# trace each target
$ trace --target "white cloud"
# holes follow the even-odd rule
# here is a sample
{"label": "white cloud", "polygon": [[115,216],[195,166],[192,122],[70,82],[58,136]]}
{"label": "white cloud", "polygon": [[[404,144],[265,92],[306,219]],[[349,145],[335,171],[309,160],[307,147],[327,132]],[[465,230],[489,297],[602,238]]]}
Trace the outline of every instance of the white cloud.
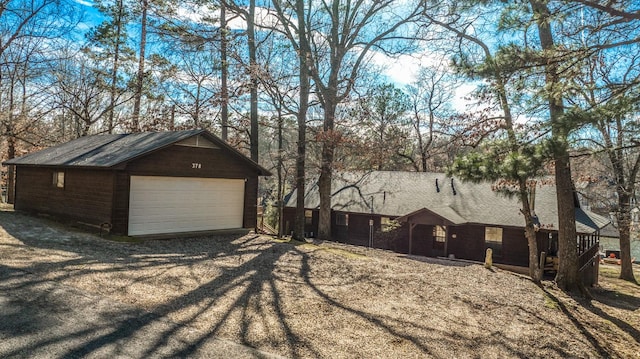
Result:
{"label": "white cloud", "polygon": [[473,91],[477,88],[477,84],[469,82],[470,83],[464,83],[457,87],[454,93],[454,97],[452,101],[452,106],[456,112],[463,113],[469,111],[473,107],[479,108],[477,102],[469,99],[469,98]]}
{"label": "white cloud", "polygon": [[93,7],[94,5],[93,1],[89,0],[74,0],[74,2],[76,2],[78,4],[89,7]]}

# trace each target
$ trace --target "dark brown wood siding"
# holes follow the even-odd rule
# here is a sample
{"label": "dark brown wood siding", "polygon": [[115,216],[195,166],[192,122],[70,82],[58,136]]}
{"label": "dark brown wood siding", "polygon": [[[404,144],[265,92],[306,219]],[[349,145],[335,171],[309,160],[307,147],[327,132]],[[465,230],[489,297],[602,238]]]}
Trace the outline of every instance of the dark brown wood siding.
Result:
{"label": "dark brown wood siding", "polygon": [[503,228],[503,236],[502,255],[499,263],[520,266],[528,266],[528,243],[524,232],[524,228]]}
{"label": "dark brown wood siding", "polygon": [[252,177],[257,177],[257,172],[244,161],[224,149],[215,149],[191,147],[187,146],[174,145],[155,152],[128,163],[125,170],[133,175],[192,177],[215,178],[225,178],[238,179]]}
{"label": "dark brown wood siding", "polygon": [[128,233],[128,221],[129,201],[130,179],[129,174],[123,171],[119,171],[115,173],[114,190],[112,221],[112,232],[115,233],[124,234]]}
{"label": "dark brown wood siding", "polygon": [[252,176],[248,176],[245,185],[244,205],[243,226],[245,228],[256,228],[257,222],[257,200],[258,182],[258,178],[255,174]]}
{"label": "dark brown wood siding", "polygon": [[460,226],[450,226],[449,228],[447,248],[447,254],[452,254],[457,258],[480,261],[484,261],[485,251],[485,244],[484,235],[485,231],[484,226],[474,225],[462,225]]}
{"label": "dark brown wood siding", "polygon": [[[17,196],[15,205],[15,209],[33,212],[50,214],[64,218],[77,220],[92,224],[99,225],[106,222],[111,223],[112,202],[114,186],[114,173],[110,171],[102,171],[78,169],[62,169],[19,166],[16,187]],[[53,183],[53,171],[64,171],[64,188],[56,188]]]}

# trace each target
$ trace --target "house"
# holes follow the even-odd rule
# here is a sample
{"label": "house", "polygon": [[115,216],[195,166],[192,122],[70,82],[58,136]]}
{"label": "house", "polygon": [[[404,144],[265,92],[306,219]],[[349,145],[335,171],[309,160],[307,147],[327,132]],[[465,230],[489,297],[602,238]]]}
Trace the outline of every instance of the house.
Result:
{"label": "house", "polygon": [[185,131],[95,135],[88,136],[4,162],[3,165],[12,165],[16,167],[15,209],[52,215],[79,221],[87,224],[110,228],[113,233],[135,236],[243,228],[256,228],[258,176],[269,176],[269,172],[206,130],[189,130]]}
{"label": "house", "polygon": [[[461,181],[441,173],[375,171],[364,173],[336,173],[332,186],[332,236],[334,240],[347,243],[388,249],[403,253],[435,257],[452,257],[483,262],[487,248],[492,248],[495,263],[528,267],[528,244],[524,234],[524,217],[520,212],[521,205],[515,197],[511,198],[497,192],[494,184],[487,182],[478,184]],[[540,180],[531,193],[538,221],[537,230],[538,247],[540,251],[552,256],[557,254],[558,217],[555,187],[551,181]],[[608,219],[580,208],[576,200],[576,226],[582,266],[589,266],[597,253],[598,231],[608,223]],[[310,236],[317,234],[318,224],[319,193],[317,185],[311,185],[305,196],[305,231]],[[286,234],[293,228],[295,207],[297,193],[293,192],[286,205],[284,219]]]}

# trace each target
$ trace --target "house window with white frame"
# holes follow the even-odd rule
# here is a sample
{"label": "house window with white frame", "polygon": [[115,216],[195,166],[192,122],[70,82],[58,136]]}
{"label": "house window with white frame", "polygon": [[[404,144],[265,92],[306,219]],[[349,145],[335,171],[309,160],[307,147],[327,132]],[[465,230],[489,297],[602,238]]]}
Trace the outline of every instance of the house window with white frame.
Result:
{"label": "house window with white frame", "polygon": [[313,212],[312,210],[305,210],[305,224],[309,225],[312,224]]}

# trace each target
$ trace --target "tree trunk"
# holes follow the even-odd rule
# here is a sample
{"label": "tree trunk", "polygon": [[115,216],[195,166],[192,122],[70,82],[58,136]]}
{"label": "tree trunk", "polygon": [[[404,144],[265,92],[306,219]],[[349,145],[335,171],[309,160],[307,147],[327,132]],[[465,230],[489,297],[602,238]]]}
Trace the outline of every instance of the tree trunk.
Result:
{"label": "tree trunk", "polygon": [[[533,216],[531,203],[530,203],[528,194],[532,192],[535,196],[535,188],[532,189],[527,186],[526,180],[522,179],[519,181],[520,199],[522,206],[522,212],[525,218],[525,236],[527,240],[529,251],[529,275],[535,283],[540,283],[543,269],[540,266],[536,233],[533,221]],[[536,186],[536,182],[533,182],[532,186]]]}
{"label": "tree trunk", "polygon": [[278,224],[277,228],[278,230],[278,238],[282,237],[284,233],[283,222],[283,213],[284,209],[283,194],[284,190],[283,165],[283,118],[281,108],[278,108],[277,127],[278,154],[277,161],[277,202],[278,216],[277,214]]}
{"label": "tree trunk", "polygon": [[297,146],[296,169],[296,186],[297,196],[295,218],[293,238],[297,240],[304,240],[305,210],[305,167],[306,145],[306,119],[308,108],[310,89],[309,73],[310,49],[307,39],[305,19],[305,13],[304,0],[296,0],[295,4],[298,25],[299,47],[298,62],[299,60],[299,79],[300,83],[299,100],[299,106],[297,116],[298,137]]}
{"label": "tree trunk", "polygon": [[338,140],[334,131],[335,116],[337,103],[333,102],[334,97],[330,94],[324,96],[324,124],[323,128],[324,132],[321,159],[321,169],[318,183],[320,202],[319,216],[318,235],[319,238],[325,240],[331,239],[331,217],[332,171],[336,144]]}
{"label": "tree trunk", "polygon": [[220,1],[220,39],[221,79],[221,127],[222,140],[228,141],[228,89],[227,80],[228,76],[227,51],[227,32],[226,9],[225,1]]}
{"label": "tree trunk", "polygon": [[114,55],[112,69],[110,89],[109,110],[107,129],[107,133],[112,133],[115,126],[115,111],[117,91],[117,76],[119,68],[120,44],[122,32],[122,20],[124,16],[123,0],[118,0],[116,5],[118,8],[117,18],[114,22],[116,29]]}
{"label": "tree trunk", "polygon": [[[7,203],[12,204],[15,202],[15,166],[12,165],[8,166],[7,183]],[[16,151],[15,146],[15,138],[10,131],[9,133],[7,143],[7,152],[8,160],[15,158]]]}
{"label": "tree trunk", "polygon": [[621,186],[618,186],[618,205],[619,209],[617,213],[618,229],[619,230],[621,270],[619,278],[627,281],[636,282],[633,271],[631,259],[630,232],[630,224],[631,220],[630,215],[630,192]]}
{"label": "tree trunk", "polygon": [[[552,133],[552,137],[557,146],[554,155],[554,163],[557,197],[559,232],[558,243],[559,268],[556,277],[556,282],[561,289],[569,291],[575,288],[584,289],[578,274],[578,264],[575,219],[574,191],[572,182],[567,140],[568,129],[562,119],[563,113],[563,101],[561,93],[557,88],[559,82],[556,63],[549,61],[545,65],[545,81],[547,86]],[[555,48],[550,22],[550,12],[545,2],[538,0],[530,0],[531,7],[537,18],[537,24],[541,47],[545,51],[552,52]]]}
{"label": "tree trunk", "polygon": [[250,154],[253,161],[258,162],[259,151],[258,142],[258,98],[257,89],[258,85],[257,72],[256,48],[254,22],[255,18],[255,0],[250,0],[249,11],[247,21],[248,50],[249,56],[250,93]]}
{"label": "tree trunk", "polygon": [[555,163],[555,178],[556,184],[559,228],[558,245],[559,268],[556,277],[556,281],[561,289],[568,291],[583,287],[578,274],[578,262],[576,236],[575,217],[574,188],[571,179],[571,172],[569,160],[569,156],[565,147],[564,153],[556,154]]}
{"label": "tree trunk", "polygon": [[140,44],[138,68],[136,79],[136,85],[134,97],[134,105],[132,117],[132,131],[136,132],[140,131],[140,123],[139,125],[141,103],[143,88],[145,65],[145,54],[147,31],[147,16],[148,0],[141,0],[141,8],[142,12],[141,19],[141,25]]}

